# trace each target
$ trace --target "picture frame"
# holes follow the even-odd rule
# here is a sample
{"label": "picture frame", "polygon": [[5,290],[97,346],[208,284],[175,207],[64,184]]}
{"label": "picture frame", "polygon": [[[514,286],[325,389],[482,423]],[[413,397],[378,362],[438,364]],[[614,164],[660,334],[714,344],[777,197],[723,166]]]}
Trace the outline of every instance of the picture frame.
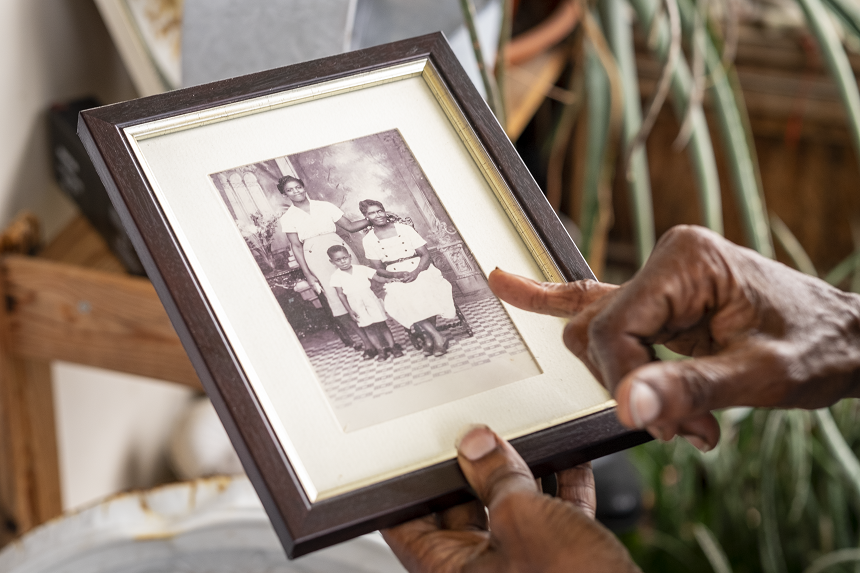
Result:
{"label": "picture frame", "polygon": [[[485,285],[493,264],[539,280],[568,281],[594,277],[498,123],[458,63],[442,33],[86,111],[80,115],[79,132],[191,360],[290,558],[464,502],[473,496],[456,462],[455,438],[470,423],[487,423],[512,443],[538,477],[648,441],[648,433],[628,431],[617,422],[611,397],[560,341],[564,320],[525,312],[498,302]],[[405,260],[375,254],[389,231],[418,238],[405,261],[432,261],[411,280],[399,274],[378,285],[387,315],[383,322],[402,344],[401,358],[364,361],[335,339],[336,320],[310,319],[292,312],[295,304],[322,317],[301,277],[321,274],[296,263],[298,248],[309,266],[308,238],[289,246],[289,257],[264,244],[274,224],[260,219],[271,207],[287,240],[302,235],[283,218],[310,196],[340,204],[332,219],[366,228],[338,232],[354,253],[338,245],[328,255],[334,265],[337,253],[354,267],[378,264],[375,278]],[[411,289],[432,265],[471,332],[434,339],[425,320],[442,330],[444,310],[409,327],[394,320],[395,287],[424,308],[431,296]],[[414,330],[434,352],[427,356],[411,337]],[[332,280],[315,295],[330,300]],[[281,215],[278,205],[287,196],[292,203]],[[278,284],[289,284],[286,303]]]}
{"label": "picture frame", "polygon": [[140,96],[150,96],[181,87],[181,34],[182,0],[95,0],[98,9],[137,91]]}

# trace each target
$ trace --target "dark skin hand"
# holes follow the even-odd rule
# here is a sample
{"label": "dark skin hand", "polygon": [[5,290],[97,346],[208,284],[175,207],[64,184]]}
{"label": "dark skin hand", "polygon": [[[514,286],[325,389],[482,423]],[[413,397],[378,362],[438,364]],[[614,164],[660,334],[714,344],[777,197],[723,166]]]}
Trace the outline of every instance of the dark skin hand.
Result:
{"label": "dark skin hand", "polygon": [[624,548],[610,532],[594,521],[594,487],[590,464],[558,473],[559,499],[541,494],[527,465],[511,446],[486,427],[476,427],[464,437],[458,447],[458,463],[481,501],[463,505],[383,531],[383,536],[406,568],[413,573],[546,572],[621,573],[638,571]]}
{"label": "dark skin hand", "polygon": [[[496,270],[490,276],[490,286],[500,299],[525,310],[571,318],[564,332],[564,343],[616,397],[618,419],[629,428],[646,428],[654,435],[665,440],[681,434],[702,450],[712,449],[719,441],[719,428],[711,410],[732,406],[795,407],[811,409],[830,405],[842,398],[860,396],[860,296],[844,292],[732,243],[700,227],[677,227],[666,233],[639,274],[620,287],[586,280],[567,284],[540,283]],[[693,360],[666,362],[654,361],[650,344],[659,343]]]}
{"label": "dark skin hand", "polygon": [[[676,227],[664,235],[640,273],[620,287],[587,280],[567,284],[541,283],[497,270],[490,274],[490,286],[498,297],[519,308],[569,319],[563,342],[615,396],[619,420],[630,428],[644,428],[666,440],[679,433],[705,451],[716,446],[720,430],[710,410],[736,405],[817,408],[860,394],[860,296],[844,292],[735,245],[699,227]],[[527,468],[509,446],[493,434],[492,448],[475,446],[476,429],[460,444],[458,462],[489,511],[490,532],[479,505],[463,506],[389,530],[385,537],[409,571],[635,571],[616,539],[588,518],[580,502],[588,486],[581,469],[559,474],[561,500],[539,496]],[[660,343],[692,360],[667,362],[654,361],[652,345]]]}

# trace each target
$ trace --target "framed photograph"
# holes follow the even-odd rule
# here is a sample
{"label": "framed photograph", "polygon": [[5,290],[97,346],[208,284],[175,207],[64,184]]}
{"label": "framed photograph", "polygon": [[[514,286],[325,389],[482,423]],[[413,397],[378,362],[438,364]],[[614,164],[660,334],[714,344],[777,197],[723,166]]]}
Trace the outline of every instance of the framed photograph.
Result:
{"label": "framed photograph", "polygon": [[433,35],[83,112],[78,129],[187,351],[232,440],[290,557],[467,501],[472,495],[456,463],[455,439],[469,424],[486,423],[511,441],[538,477],[648,440],[646,433],[626,431],[616,420],[611,397],[561,342],[564,320],[525,312],[500,302],[488,288],[487,274],[497,266],[538,280],[563,281],[594,277],[499,125],[458,64],[443,35]]}
{"label": "framed photograph", "polygon": [[94,0],[140,96],[148,96],[178,88],[181,84],[181,34],[183,7],[183,0]]}

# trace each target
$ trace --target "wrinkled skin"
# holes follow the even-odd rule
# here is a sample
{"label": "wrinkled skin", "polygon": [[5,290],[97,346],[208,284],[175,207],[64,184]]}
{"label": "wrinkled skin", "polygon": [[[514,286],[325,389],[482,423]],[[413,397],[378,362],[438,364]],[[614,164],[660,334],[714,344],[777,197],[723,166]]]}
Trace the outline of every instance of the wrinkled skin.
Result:
{"label": "wrinkled skin", "polygon": [[[560,284],[543,284],[495,270],[490,276],[491,287],[500,298],[523,309],[570,318],[564,333],[564,344],[581,359],[618,402],[618,418],[629,428],[646,426],[657,438],[669,439],[679,433],[704,450],[715,447],[720,432],[711,410],[732,406],[819,408],[858,394],[860,382],[860,296],[844,292],[732,243],[701,227],[680,226],[665,233],[641,272],[621,287],[589,281]],[[643,420],[631,406],[631,391],[637,384],[645,384],[657,396],[658,413]],[[659,343],[694,360],[667,362],[654,361],[650,344]]]}
{"label": "wrinkled skin", "polygon": [[[704,451],[716,446],[720,432],[711,410],[735,405],[817,408],[860,393],[860,296],[846,293],[731,243],[709,231],[696,227],[676,227],[664,235],[641,272],[621,287],[586,280],[567,284],[540,283],[497,270],[490,274],[490,286],[499,298],[519,308],[569,319],[563,342],[616,398],[618,419],[629,428],[646,428],[655,436],[666,440],[680,434]],[[460,445],[459,465],[488,510],[490,530],[482,506],[476,502],[393,528],[383,533],[398,557],[411,572],[554,571],[637,571],[616,539],[593,520],[593,478],[587,466],[559,473],[560,500],[540,495],[525,464],[510,446],[495,435],[496,449],[474,462],[462,453],[479,430],[470,431]],[[693,359],[673,362],[655,362],[652,344],[660,343]]]}
{"label": "wrinkled skin", "polygon": [[[558,473],[559,498],[552,498],[541,493],[528,467],[512,447],[484,426],[471,431],[461,442],[458,463],[481,501],[463,505],[383,531],[385,539],[406,568],[413,573],[548,572],[619,573],[639,571],[631,561],[625,549],[610,532],[594,521],[595,499],[593,475],[589,464]],[[479,459],[471,460],[462,453],[469,439],[494,439],[495,448]]]}

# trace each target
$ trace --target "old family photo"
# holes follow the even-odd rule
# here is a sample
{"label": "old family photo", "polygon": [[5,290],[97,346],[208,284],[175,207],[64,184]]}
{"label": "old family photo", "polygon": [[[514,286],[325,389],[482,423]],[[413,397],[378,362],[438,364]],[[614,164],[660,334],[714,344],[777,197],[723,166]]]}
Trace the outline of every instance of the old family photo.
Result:
{"label": "old family photo", "polygon": [[238,167],[210,176],[309,359],[333,411],[346,432],[428,408],[538,374],[540,370],[500,302],[493,295],[484,276],[400,133],[394,130]]}

